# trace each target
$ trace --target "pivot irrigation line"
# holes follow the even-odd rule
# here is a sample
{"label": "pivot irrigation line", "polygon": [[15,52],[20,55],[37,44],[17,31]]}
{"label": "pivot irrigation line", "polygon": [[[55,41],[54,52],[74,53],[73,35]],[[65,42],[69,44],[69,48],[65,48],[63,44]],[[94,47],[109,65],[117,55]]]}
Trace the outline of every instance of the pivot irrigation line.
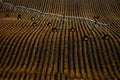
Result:
{"label": "pivot irrigation line", "polygon": [[52,17],[52,15],[55,19],[55,15],[57,17],[61,17],[59,18],[63,20],[66,19],[64,20],[69,19],[77,19],[86,20],[90,21],[94,23],[96,22],[97,24],[107,26],[107,24],[105,23],[101,23],[92,19],[87,18],[83,17],[71,16],[64,16],[59,14],[51,13],[44,13],[44,12],[37,9],[29,8],[24,7],[26,6],[15,6],[12,4],[4,2],[1,0],[0,1],[0,6],[2,6],[7,9],[12,10],[19,10],[26,11],[31,13],[31,12],[35,13],[39,16],[40,15],[48,15]]}

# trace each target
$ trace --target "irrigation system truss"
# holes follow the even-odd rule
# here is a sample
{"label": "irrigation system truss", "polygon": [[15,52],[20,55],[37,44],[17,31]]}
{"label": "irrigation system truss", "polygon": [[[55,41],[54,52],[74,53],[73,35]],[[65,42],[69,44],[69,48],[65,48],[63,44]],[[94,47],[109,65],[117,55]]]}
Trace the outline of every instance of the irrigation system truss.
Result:
{"label": "irrigation system truss", "polygon": [[101,23],[92,19],[91,19],[84,17],[70,16],[64,16],[59,14],[51,13],[45,13],[39,10],[31,8],[28,8],[24,6],[15,6],[12,4],[0,1],[1,6],[2,6],[6,9],[7,9],[12,12],[14,10],[26,11],[30,13],[32,12],[33,13],[37,14],[39,16],[43,15],[44,16],[49,15],[47,16],[51,16],[51,18],[56,18],[61,21],[62,20],[67,22],[68,21],[71,19],[80,19],[84,21],[90,21],[94,23],[98,23],[96,24],[107,26],[107,24],[105,23]]}

